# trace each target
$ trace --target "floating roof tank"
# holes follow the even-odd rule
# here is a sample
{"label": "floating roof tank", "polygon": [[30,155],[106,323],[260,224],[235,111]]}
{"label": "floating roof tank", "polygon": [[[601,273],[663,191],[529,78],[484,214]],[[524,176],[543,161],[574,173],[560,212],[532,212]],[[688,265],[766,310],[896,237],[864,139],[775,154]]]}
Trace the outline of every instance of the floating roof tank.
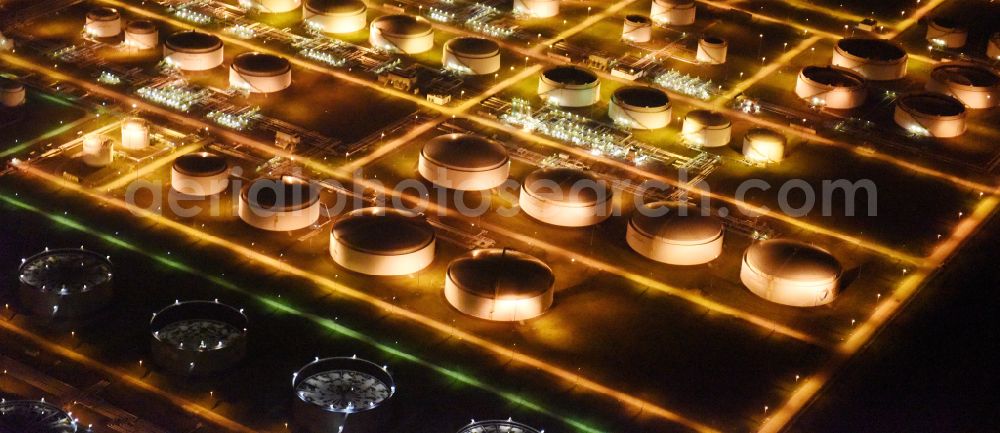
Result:
{"label": "floating roof tank", "polygon": [[285,58],[274,55],[256,52],[244,52],[235,57],[231,66],[229,75],[230,87],[244,88],[254,93],[270,93],[283,90],[291,85],[291,63]]}
{"label": "floating roof tank", "polygon": [[696,60],[701,63],[717,65],[725,63],[727,58],[728,42],[723,38],[715,36],[706,36],[699,39],[696,54]]}
{"label": "floating roof tank", "polygon": [[521,423],[509,420],[499,420],[473,421],[458,431],[457,433],[543,433],[543,430],[539,430]]}
{"label": "floating roof tank", "polygon": [[132,20],[126,25],[125,32],[124,43],[129,46],[138,49],[151,49],[156,48],[159,44],[159,34],[158,29],[153,22],[146,20]]}
{"label": "floating roof tank", "polygon": [[205,152],[199,152],[180,156],[174,160],[171,172],[171,186],[174,190],[187,195],[203,197],[214,195],[222,192],[228,187],[229,179],[228,180],[229,171],[228,162],[223,157]]}
{"label": "floating roof tank", "polygon": [[625,17],[623,26],[622,39],[640,43],[650,42],[652,35],[652,20],[644,15],[630,14]]}
{"label": "floating roof tank", "polygon": [[493,40],[475,37],[459,37],[448,40],[443,46],[442,64],[447,69],[474,75],[484,75],[496,73],[500,68],[500,45]]}
{"label": "floating roof tank", "polygon": [[122,29],[121,17],[117,9],[106,7],[96,7],[87,12],[85,20],[85,32],[90,35],[97,38],[109,38],[117,36],[121,33]]}
{"label": "floating roof tank", "polygon": [[597,75],[587,69],[575,66],[563,65],[554,67],[544,70],[540,75],[538,87],[538,95],[546,101],[562,107],[581,107],[593,105],[599,101],[600,95],[600,80]]}
{"label": "floating roof tank", "polygon": [[814,106],[824,107],[834,109],[851,109],[863,105],[867,96],[867,86],[863,76],[849,69],[833,66],[806,66],[799,73],[795,88],[796,95]]}
{"label": "floating roof tank", "polygon": [[681,26],[690,25],[695,22],[696,14],[696,6],[694,0],[653,0],[650,15],[653,21],[660,24]]}
{"label": "floating roof tank", "polygon": [[697,146],[710,148],[727,146],[731,139],[732,127],[732,123],[726,116],[719,112],[701,109],[697,109],[687,113],[683,122],[681,134],[684,141]]}
{"label": "floating roof tank", "polygon": [[3,400],[0,404],[0,432],[8,433],[74,433],[78,431],[77,421],[68,413],[56,406],[45,401],[23,400],[13,400],[9,401]]}
{"label": "floating roof tank", "polygon": [[746,159],[752,162],[759,163],[776,163],[783,160],[787,142],[787,138],[782,134],[774,130],[766,128],[755,128],[748,130],[744,138],[743,147],[743,154]]}
{"label": "floating roof tank", "polygon": [[513,5],[513,10],[515,14],[524,15],[536,18],[546,18],[553,17],[559,14],[560,8],[560,0],[514,0]]}
{"label": "floating roof tank", "polygon": [[20,279],[19,298],[23,306],[33,314],[40,317],[67,319],[79,319],[93,314],[109,303],[113,296],[113,268],[108,258],[84,249],[46,249],[45,251],[23,260],[19,270]]}
{"label": "floating roof tank", "polygon": [[283,176],[279,178],[260,178],[244,186],[240,194],[238,214],[243,221],[256,228],[271,231],[288,231],[306,228],[318,220],[320,213],[320,188],[310,181],[292,176]]}
{"label": "floating roof tank", "polygon": [[956,63],[943,63],[934,67],[931,74],[931,78],[926,85],[926,90],[949,95],[957,99],[971,109],[984,109],[996,107],[1000,102],[1000,77],[991,69],[974,64]]}
{"label": "floating roof tank", "polygon": [[164,46],[164,59],[181,70],[188,71],[200,71],[212,69],[221,65],[223,61],[223,41],[214,35],[195,31],[182,31],[170,35],[166,40]]}
{"label": "floating roof tank", "polygon": [[294,425],[304,433],[383,433],[390,430],[386,426],[389,422],[391,401],[397,389],[394,380],[385,367],[354,357],[317,359],[294,374],[292,384],[295,396],[293,400],[292,415]]}
{"label": "floating roof tank", "polygon": [[945,17],[932,17],[927,20],[928,26],[926,36],[927,41],[937,46],[947,48],[962,48],[966,43],[968,35],[968,29],[957,20]]}
{"label": "floating roof tank", "polygon": [[186,375],[200,375],[216,373],[230,368],[242,360],[246,352],[248,319],[241,310],[221,303],[217,301],[178,301],[153,314],[150,324],[152,355],[157,364],[172,373]]}
{"label": "floating roof tank", "polygon": [[900,79],[906,75],[908,55],[904,49],[897,43],[882,39],[854,38],[845,38],[837,42],[832,57],[832,65],[852,70],[860,74],[867,79],[877,81],[883,81]]}
{"label": "floating roof tank", "polygon": [[657,88],[642,86],[625,86],[618,89],[613,93],[609,107],[609,117],[617,124],[625,125],[632,128],[646,130],[663,128],[669,124],[672,112],[671,103],[667,94],[663,91]]}

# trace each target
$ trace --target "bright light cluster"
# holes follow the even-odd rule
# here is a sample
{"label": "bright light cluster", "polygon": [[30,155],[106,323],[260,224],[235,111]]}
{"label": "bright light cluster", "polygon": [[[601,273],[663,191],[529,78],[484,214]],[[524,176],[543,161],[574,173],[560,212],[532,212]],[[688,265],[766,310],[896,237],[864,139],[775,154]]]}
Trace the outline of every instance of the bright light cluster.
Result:
{"label": "bright light cluster", "polygon": [[310,48],[307,48],[300,51],[299,54],[304,57],[313,60],[335,67],[343,67],[346,63],[346,59],[335,56],[327,52]]}
{"label": "bright light cluster", "polygon": [[237,24],[224,29],[227,33],[242,39],[248,40],[256,37],[256,32],[251,28],[245,25],[241,24]]}
{"label": "bright light cluster", "polygon": [[436,21],[443,22],[449,22],[456,17],[455,13],[444,11],[438,8],[430,7],[428,13],[428,17]]}
{"label": "bright light cluster", "polygon": [[121,79],[116,75],[110,72],[106,71],[102,71],[97,79],[98,82],[111,85],[116,85],[121,83]]}
{"label": "bright light cluster", "polygon": [[258,109],[251,109],[241,113],[235,114],[217,111],[213,111],[207,114],[206,117],[218,124],[231,129],[238,130],[243,130],[247,128],[254,117],[257,115]]}
{"label": "bright light cluster", "polygon": [[607,155],[613,157],[625,159],[635,150],[630,147],[619,145],[617,136],[592,125],[590,119],[568,112],[556,109],[547,109],[545,117],[533,115],[530,104],[524,99],[513,99],[511,105],[511,109],[509,113],[500,116],[500,120],[509,124],[519,126],[529,131],[537,131],[543,134],[590,150],[593,155]]}
{"label": "bright light cluster", "polygon": [[183,8],[174,10],[174,15],[180,19],[197,24],[207,24],[211,22],[211,17],[205,14],[187,9]]}
{"label": "bright light cluster", "polygon": [[141,97],[157,104],[187,112],[191,107],[207,95],[205,90],[194,90],[180,84],[171,84],[163,87],[144,87],[137,90],[137,94]]}
{"label": "bright light cluster", "polygon": [[707,100],[711,97],[713,84],[711,80],[706,81],[698,77],[680,73],[679,71],[672,69],[671,70],[658,76],[653,80],[655,84],[669,90],[697,98],[703,100]]}

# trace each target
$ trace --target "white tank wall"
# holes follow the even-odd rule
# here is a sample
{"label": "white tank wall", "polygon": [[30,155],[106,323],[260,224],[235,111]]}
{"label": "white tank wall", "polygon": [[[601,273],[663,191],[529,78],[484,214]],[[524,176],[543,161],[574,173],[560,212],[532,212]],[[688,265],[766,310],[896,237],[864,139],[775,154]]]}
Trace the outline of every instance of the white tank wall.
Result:
{"label": "white tank wall", "polygon": [[851,109],[860,106],[865,102],[867,95],[867,90],[864,86],[856,87],[834,87],[825,85],[811,80],[800,72],[797,79],[795,90],[795,94],[799,97],[814,105],[819,105],[834,109]]}
{"label": "white tank wall", "polygon": [[164,57],[168,59],[180,69],[188,71],[200,71],[212,69],[219,66],[223,63],[224,55],[222,46],[215,50],[208,52],[190,53],[181,51],[176,52],[164,45]]}
{"label": "white tank wall", "polygon": [[121,148],[128,150],[141,150],[147,148],[150,142],[150,133],[148,123],[141,119],[126,119],[121,126]]}
{"label": "white tank wall", "polygon": [[538,18],[546,18],[555,16],[559,14],[560,6],[560,0],[514,0],[514,4],[513,9],[515,13],[529,15]]}
{"label": "white tank wall", "polygon": [[728,44],[725,40],[722,44],[713,44],[701,39],[699,41],[696,53],[696,60],[701,63],[714,64],[724,64],[726,61],[728,48]]}
{"label": "white tank wall", "polygon": [[934,116],[926,116],[919,113],[913,113],[904,109],[897,103],[894,113],[894,120],[896,124],[910,132],[925,132],[931,136],[941,138],[948,138],[960,136],[965,133],[967,127],[965,115],[952,118],[941,118]]}
{"label": "white tank wall", "polygon": [[629,223],[626,234],[626,241],[633,250],[646,257],[659,262],[675,265],[682,265],[687,266],[704,264],[716,259],[722,252],[724,237],[721,233],[717,238],[706,239],[701,243],[674,243],[665,239],[647,236],[635,229]]}
{"label": "white tank wall", "polygon": [[15,89],[4,89],[0,90],[0,104],[6,107],[15,107],[24,104],[26,99],[26,91],[25,87],[21,86]]}
{"label": "white tank wall", "polygon": [[400,51],[406,54],[416,54],[425,52],[433,48],[434,38],[432,33],[415,37],[400,37],[383,34],[376,26],[371,26],[369,41],[372,46],[391,51]]}
{"label": "white tank wall", "polygon": [[609,117],[615,122],[629,125],[631,128],[648,130],[653,129],[659,129],[667,126],[671,120],[672,110],[670,106],[659,107],[655,108],[633,107],[626,105],[621,105],[613,99],[609,105]]}
{"label": "white tank wall", "polygon": [[426,158],[421,153],[418,163],[418,172],[422,177],[436,185],[446,188],[468,191],[477,191],[488,190],[499,186],[507,180],[510,168],[510,162],[494,169],[479,171],[456,170],[438,164]]}
{"label": "white tank wall", "polygon": [[835,48],[832,57],[831,64],[837,66],[852,70],[858,73],[869,80],[882,81],[894,80],[902,78],[906,75],[908,55],[897,61],[893,62],[874,62],[856,58],[843,52],[839,48]]}
{"label": "white tank wall", "polygon": [[968,33],[966,29],[952,29],[938,26],[931,22],[928,26],[926,36],[926,40],[936,45],[941,45],[947,48],[961,48],[966,44]]}
{"label": "white tank wall", "polygon": [[134,33],[126,30],[124,40],[126,45],[138,49],[151,49],[156,48],[159,43],[159,39],[158,30],[150,33]]}
{"label": "white tank wall", "polygon": [[545,313],[552,305],[554,298],[554,290],[551,289],[534,297],[515,299],[498,299],[482,297],[461,289],[453,281],[449,275],[446,279],[444,292],[446,298],[450,304],[462,313],[487,320],[498,321],[517,321],[530,319]]}
{"label": "white tank wall", "polygon": [[283,13],[293,11],[297,9],[301,6],[301,0],[254,0],[255,5],[262,11],[266,13]]}
{"label": "white tank wall", "polygon": [[970,108],[975,109],[986,109],[996,107],[1000,102],[1000,86],[986,87],[975,87],[959,85],[952,83],[939,81],[932,77],[927,83],[925,87],[928,91],[945,94],[954,97]]}
{"label": "white tank wall", "polygon": [[783,137],[779,140],[769,136],[761,137],[754,137],[748,134],[744,139],[742,152],[745,158],[751,161],[762,163],[774,163],[782,161],[784,156],[786,141]]}
{"label": "white tank wall", "polygon": [[640,43],[649,42],[652,36],[652,27],[650,23],[638,23],[625,19],[624,22],[622,35],[622,39]]}
{"label": "white tank wall", "polygon": [[283,73],[270,76],[259,76],[243,74],[238,71],[235,66],[229,67],[229,81],[231,87],[242,87],[247,88],[254,93],[270,93],[280,91],[288,88],[291,84],[291,69]]}
{"label": "white tank wall", "polygon": [[675,5],[669,3],[665,0],[653,0],[651,7],[650,17],[655,22],[670,25],[690,25],[695,22],[696,14],[696,8],[695,3]]}
{"label": "white tank wall", "polygon": [[573,206],[561,205],[552,201],[543,201],[525,192],[523,186],[519,195],[519,206],[526,214],[540,221],[554,225],[568,227],[583,227],[598,224],[611,217],[613,203],[610,199],[604,203],[600,203],[589,206]]}
{"label": "white tank wall", "polygon": [[986,56],[990,59],[995,60],[1000,59],[1000,33],[996,33],[991,36],[988,42],[986,53]]}
{"label": "white tank wall", "polygon": [[351,33],[364,29],[367,25],[367,11],[360,11],[356,14],[318,14],[305,7],[303,9],[303,16],[305,21],[320,28],[324,32],[336,34]]}
{"label": "white tank wall", "polygon": [[705,125],[699,121],[690,117],[686,117],[683,122],[681,134],[685,141],[704,147],[710,148],[727,146],[731,142],[732,127],[731,122],[721,126],[709,125]]}
{"label": "white tank wall", "polygon": [[182,173],[172,168],[171,173],[171,186],[174,190],[187,195],[202,197],[218,194],[226,190],[229,183],[228,170],[222,172],[211,176],[193,176]]}
{"label": "white tank wall", "polygon": [[539,96],[545,100],[554,102],[557,105],[563,107],[581,107],[593,105],[599,101],[600,95],[600,81],[592,86],[567,86],[557,83],[551,82],[543,77],[539,79],[538,92]]}
{"label": "white tank wall", "polygon": [[740,275],[741,281],[754,294],[768,301],[791,306],[802,307],[812,307],[827,304],[833,301],[837,295],[839,279],[819,279],[815,281],[787,280],[759,273],[749,266],[744,255]]}
{"label": "white tank wall", "polygon": [[330,241],[330,254],[336,263],[343,267],[352,271],[368,275],[390,276],[395,275],[408,275],[422,270],[433,262],[435,255],[436,240],[432,240],[428,245],[416,251],[407,254],[389,255],[372,254],[354,249],[346,245],[331,234]]}
{"label": "white tank wall", "polygon": [[309,226],[317,221],[320,215],[320,202],[318,201],[307,207],[302,209],[289,211],[277,211],[257,209],[252,208],[240,194],[238,213],[243,221],[252,226],[263,230],[274,231],[288,231],[301,229]]}
{"label": "white tank wall", "polygon": [[89,134],[84,137],[82,144],[82,151],[81,158],[86,165],[93,167],[103,167],[109,165],[113,160],[113,142],[105,136],[97,134]]}
{"label": "white tank wall", "polygon": [[456,53],[444,47],[443,52],[442,63],[445,68],[475,75],[486,75],[495,73],[500,70],[501,62],[500,52],[498,52],[494,55],[486,57],[474,57],[464,56],[459,53]]}
{"label": "white tank wall", "polygon": [[112,20],[94,20],[89,17],[85,18],[85,32],[94,37],[103,38],[115,37],[120,34],[122,30],[122,22],[120,17]]}

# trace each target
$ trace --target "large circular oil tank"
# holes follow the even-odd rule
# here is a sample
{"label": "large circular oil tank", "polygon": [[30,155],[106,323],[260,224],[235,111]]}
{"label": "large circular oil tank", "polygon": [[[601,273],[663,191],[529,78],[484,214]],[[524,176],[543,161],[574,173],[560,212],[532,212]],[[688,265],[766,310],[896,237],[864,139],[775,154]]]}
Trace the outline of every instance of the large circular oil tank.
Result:
{"label": "large circular oil tank", "polygon": [[185,375],[202,375],[216,373],[230,368],[242,360],[246,353],[248,320],[242,310],[220,303],[216,301],[178,301],[153,314],[150,324],[152,355],[157,364],[171,373]]}
{"label": "large circular oil tank", "polygon": [[513,421],[509,420],[498,420],[474,421],[460,429],[457,433],[543,433],[545,430],[540,430],[518,422]]}
{"label": "large circular oil tank", "polygon": [[663,128],[669,124],[672,112],[671,105],[668,95],[663,91],[657,88],[641,86],[626,86],[618,89],[613,93],[609,107],[609,117],[617,124],[624,125],[636,129],[642,129],[646,130]]}
{"label": "large circular oil tank", "polygon": [[330,236],[330,254],[336,263],[352,271],[369,275],[406,275],[416,273],[432,263],[435,255],[436,233],[424,217],[410,211],[380,207],[359,209],[349,212],[334,222]]}
{"label": "large circular oil tank", "polygon": [[244,186],[240,195],[238,213],[242,220],[253,227],[270,231],[287,231],[303,229],[315,223],[319,219],[321,204],[319,198],[320,191],[318,186],[310,181],[292,176],[285,176],[278,178],[260,178]]}
{"label": "large circular oil tank", "polygon": [[838,260],[826,250],[797,241],[781,239],[759,241],[750,246],[744,254],[740,276],[743,283],[754,294],[771,302],[798,307],[810,307],[831,303],[838,294],[842,268]]}
{"label": "large circular oil tank", "polygon": [[336,34],[351,33],[364,29],[367,24],[367,6],[362,0],[306,0],[303,6],[303,17],[307,25],[313,26],[324,32]]}
{"label": "large circular oil tank", "polygon": [[685,204],[668,202],[655,202],[637,206],[627,226],[626,241],[633,250],[646,257],[660,262],[675,265],[697,265],[710,262],[721,254],[724,236],[724,226],[721,221],[705,213],[702,209]]}
{"label": "large circular oil tank", "polygon": [[171,171],[171,187],[176,191],[190,196],[205,197],[220,193],[228,187],[229,181],[229,168],[226,159],[218,155],[205,152],[199,152],[180,156],[174,160]]}
{"label": "large circular oil tank", "polygon": [[270,93],[283,90],[291,85],[291,63],[285,58],[274,55],[255,52],[244,52],[235,57],[231,66],[229,75],[230,87],[244,88],[255,93]]}
{"label": "large circular oil tank", "polygon": [[383,433],[391,430],[386,426],[390,423],[391,401],[396,392],[396,384],[386,368],[356,357],[317,359],[293,374],[292,384],[294,395],[292,409],[292,420],[296,430],[305,433]]}
{"label": "large circular oil tank", "polygon": [[535,18],[546,18],[553,17],[559,14],[560,10],[560,0],[513,0],[513,10],[515,14],[527,16]]}
{"label": "large circular oil tank", "polygon": [[182,31],[169,35],[164,44],[164,57],[166,61],[185,71],[199,71],[208,70],[220,66],[223,61],[223,41],[216,36],[195,31]]}
{"label": "large circular oil tank", "polygon": [[863,105],[867,96],[867,87],[864,78],[859,74],[851,70],[835,66],[807,66],[801,70],[797,78],[795,90],[796,95],[812,105],[834,109],[851,109]]}
{"label": "large circular oil tank", "polygon": [[71,415],[60,408],[44,401],[24,400],[3,400],[0,404],[0,432],[7,433],[74,433],[78,431],[78,424]]}
{"label": "large circular oil tank", "polygon": [[598,224],[611,216],[613,205],[613,192],[609,184],[588,171],[568,168],[543,168],[530,173],[525,179],[520,191],[519,200],[520,208],[531,217],[549,224],[567,227],[580,227]]}
{"label": "large circular oil tank", "polygon": [[652,0],[650,16],[654,22],[666,25],[675,25],[682,26],[694,24],[696,16],[696,5],[694,0]]}
{"label": "large circular oil tank", "polygon": [[105,257],[94,252],[82,249],[46,249],[45,251],[23,260],[19,269],[20,281],[19,298],[24,308],[39,317],[64,319],[77,319],[86,317],[98,311],[110,302],[113,296],[113,272],[111,262]]}
{"label": "large circular oil tank", "polygon": [[484,75],[496,73],[500,68],[500,47],[498,43],[489,39],[474,37],[457,37],[449,40],[444,44],[442,58],[443,68],[473,75]]}
{"label": "large circular oil tank", "polygon": [[122,25],[120,13],[116,9],[108,7],[98,7],[90,10],[86,13],[85,22],[85,32],[93,37],[100,38],[109,38],[117,36],[122,32]]}
{"label": "large circular oil tank", "polygon": [[125,32],[124,43],[128,46],[138,49],[152,49],[157,47],[159,43],[159,34],[157,26],[151,21],[145,20],[132,20],[126,25]]}
{"label": "large circular oil tank", "polygon": [[264,13],[284,13],[293,11],[297,9],[301,6],[301,0],[252,0],[257,9]]}
{"label": "large circular oil tank", "polygon": [[461,190],[476,191],[485,190],[497,187],[506,181],[510,170],[510,159],[504,144],[479,136],[464,134],[445,134],[426,142],[421,151],[418,163],[418,171],[424,178],[438,186]]}
{"label": "large circular oil tank", "polygon": [[894,120],[896,124],[913,134],[945,138],[955,137],[964,134],[966,127],[966,108],[959,100],[947,95],[929,92],[904,95],[897,98],[894,114]]}
{"label": "large circular oil tank", "polygon": [[867,79],[877,81],[895,80],[906,76],[908,54],[901,46],[891,41],[880,39],[852,38],[845,38],[837,42],[832,57],[832,65],[852,70],[860,74]]}
{"label": "large circular oil tank", "polygon": [[397,14],[399,15],[387,15],[374,19],[370,26],[370,33],[369,42],[374,47],[390,51],[401,52],[407,54],[416,54],[426,52],[433,47],[434,38],[432,25],[424,19],[410,15]]}
{"label": "large circular oil tank", "polygon": [[723,38],[715,36],[706,36],[699,39],[696,54],[696,60],[701,63],[717,65],[725,63],[727,58],[728,42]]}
{"label": "large circular oil tank", "polygon": [[24,85],[18,81],[4,78],[0,78],[0,105],[10,108],[19,106],[24,104],[26,100],[26,90]]}
{"label": "large circular oil tank", "polygon": [[88,166],[97,168],[109,165],[113,162],[114,155],[113,146],[113,141],[105,135],[96,133],[91,133],[84,136],[82,144],[81,160]]}
{"label": "large circular oil tank", "polygon": [[145,119],[134,117],[123,121],[121,127],[121,148],[128,150],[139,150],[146,149],[150,144],[150,128],[149,124]]}
{"label": "large circular oil tank", "polygon": [[732,127],[732,123],[726,116],[719,112],[707,110],[699,109],[688,112],[684,119],[681,132],[682,137],[685,142],[698,146],[711,148],[718,147],[722,147],[728,145],[731,139]]}
{"label": "large circular oil tank", "polygon": [[932,17],[927,20],[927,25],[926,40],[931,43],[937,46],[947,48],[961,48],[966,44],[968,35],[968,29],[963,25],[954,19],[943,17]]}
{"label": "large circular oil tank", "polygon": [[452,261],[447,270],[444,292],[449,303],[462,313],[491,321],[518,321],[530,319],[545,313],[553,303],[555,274],[544,262],[530,255],[509,249],[484,249],[473,251]]}
{"label": "large circular oil tank", "polygon": [[763,164],[780,162],[784,159],[784,155],[787,142],[787,138],[782,134],[774,130],[766,128],[754,128],[748,130],[744,138],[743,147],[742,151],[745,158],[751,162]]}
{"label": "large circular oil tank", "polygon": [[634,42],[641,43],[650,42],[652,35],[652,20],[648,17],[636,14],[630,14],[625,17],[623,26],[622,39]]}
{"label": "large circular oil tank", "polygon": [[992,70],[982,66],[971,64],[944,63],[935,66],[931,74],[931,78],[926,85],[926,90],[951,96],[960,101],[968,107],[974,109],[985,109],[995,107],[1000,103],[1000,77]]}
{"label": "large circular oil tank", "polygon": [[538,94],[544,101],[563,107],[581,107],[593,105],[600,100],[600,81],[597,75],[587,69],[575,66],[562,65],[543,70],[539,79]]}

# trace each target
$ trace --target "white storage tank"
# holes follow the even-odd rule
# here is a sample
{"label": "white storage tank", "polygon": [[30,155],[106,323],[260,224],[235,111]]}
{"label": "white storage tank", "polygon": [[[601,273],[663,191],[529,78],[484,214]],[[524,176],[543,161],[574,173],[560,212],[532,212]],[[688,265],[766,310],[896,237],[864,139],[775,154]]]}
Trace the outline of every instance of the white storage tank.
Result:
{"label": "white storage tank", "polygon": [[582,227],[598,224],[611,216],[613,209],[613,192],[611,186],[605,181],[598,178],[591,172],[572,168],[543,168],[530,173],[523,182],[519,197],[519,206],[528,215],[544,223],[567,227]]}
{"label": "white storage tank", "polygon": [[671,105],[668,95],[663,91],[657,88],[641,86],[625,86],[618,89],[613,93],[609,107],[609,116],[616,124],[625,125],[631,128],[648,130],[663,128],[669,124],[672,112]]}
{"label": "white storage tank", "polygon": [[38,317],[58,319],[79,319],[91,315],[101,309],[110,302],[113,296],[113,269],[110,260],[106,257],[88,250],[67,248],[47,250],[22,260],[19,270],[20,286],[18,294],[22,306]]}
{"label": "white storage tank", "polygon": [[782,134],[769,128],[754,128],[747,131],[743,143],[743,154],[746,159],[752,162],[764,164],[771,163],[776,163],[783,160],[787,142],[787,138]]}
{"label": "white storage tank", "polygon": [[102,134],[91,133],[84,136],[82,144],[82,151],[81,158],[86,165],[93,167],[104,167],[111,164],[113,160],[113,143],[111,139]]}
{"label": "white storage tank", "polygon": [[724,224],[719,220],[704,213],[703,209],[687,204],[661,201],[637,206],[627,226],[626,241],[633,250],[646,257],[659,262],[675,265],[698,265],[710,262],[721,254],[724,236]]}
{"label": "white storage tank", "polygon": [[229,167],[227,161],[223,157],[205,152],[199,152],[180,156],[174,160],[171,171],[171,187],[176,191],[190,196],[203,197],[214,195],[223,192],[229,185]]}
{"label": "white storage tank", "polygon": [[130,47],[142,50],[156,48],[159,44],[159,36],[158,29],[153,22],[145,20],[136,20],[128,22],[125,29],[124,43]]}
{"label": "white storage tank", "polygon": [[499,44],[493,40],[475,37],[459,37],[448,40],[443,46],[442,63],[444,68],[467,74],[478,75],[484,75],[496,73],[500,68],[501,58]]}
{"label": "white storage tank", "polygon": [[529,16],[535,18],[546,18],[553,17],[559,14],[560,8],[560,0],[514,0],[513,5],[513,10],[515,14]]}
{"label": "white storage tank", "polygon": [[297,9],[301,6],[301,0],[253,0],[254,6],[263,13],[284,13],[293,11]]}
{"label": "white storage tank", "polygon": [[336,263],[352,271],[368,275],[388,276],[413,274],[423,269],[432,263],[435,255],[436,235],[434,230],[423,216],[410,211],[381,207],[359,209],[349,212],[334,222],[330,236],[330,254]]}
{"label": "white storage tank", "polygon": [[411,15],[397,14],[399,15],[387,15],[374,19],[370,26],[370,34],[369,41],[372,46],[381,49],[408,54],[416,54],[425,52],[433,48],[434,38],[433,28],[431,24],[422,18]]}
{"label": "white storage tank", "polygon": [[294,394],[292,409],[293,431],[300,433],[382,433],[391,431],[392,399],[397,390],[394,380],[386,367],[355,357],[335,357],[315,360],[292,375],[292,386]]}
{"label": "white storage tank", "polygon": [[894,80],[902,78],[906,75],[908,55],[900,45],[884,39],[846,38],[837,42],[831,60],[832,65],[852,70],[860,74],[868,80],[881,81]]}
{"label": "white storage tank", "polygon": [[289,231],[303,229],[313,224],[319,219],[321,206],[319,187],[310,181],[292,176],[283,176],[279,178],[260,178],[244,186],[240,195],[238,213],[242,220],[253,227],[270,231]]}
{"label": "white storage tank", "polygon": [[362,0],[306,0],[303,6],[303,19],[307,24],[324,32],[336,34],[352,33],[364,29],[367,24],[367,6]]}
{"label": "white storage tank", "polygon": [[867,87],[864,78],[859,74],[851,70],[835,66],[807,66],[801,70],[797,78],[795,89],[795,94],[813,106],[835,109],[851,109],[860,106],[865,102],[867,95]]}
{"label": "white storage tank", "polygon": [[241,310],[216,301],[177,301],[153,315],[150,324],[152,357],[158,365],[173,374],[196,376],[216,373],[229,369],[242,360],[246,353],[248,319]]}
{"label": "white storage tank", "polygon": [[495,420],[477,421],[473,420],[467,425],[456,433],[544,433],[544,430],[540,430],[518,422],[509,420]]}
{"label": "white storage tank", "polygon": [[994,60],[1000,60],[1000,32],[991,35],[989,39],[986,51],[986,55],[989,59]]}
{"label": "white storage tank", "polygon": [[26,90],[24,85],[18,81],[4,78],[0,78],[0,105],[7,107],[16,107],[24,104],[26,100]]}
{"label": "white storage tank", "polygon": [[539,78],[538,94],[544,101],[563,107],[581,107],[593,105],[599,101],[600,95],[600,80],[596,74],[584,68],[567,65],[562,65],[543,70]]}
{"label": "white storage tank", "polygon": [[543,314],[551,307],[554,297],[554,273],[544,262],[530,255],[505,248],[475,250],[452,261],[447,269],[444,291],[445,297],[453,307],[464,314],[492,321],[518,321],[527,320]]}
{"label": "white storage tank", "polygon": [[728,118],[720,112],[708,110],[699,109],[688,112],[684,119],[681,132],[682,137],[684,141],[695,146],[712,148],[717,147],[722,147],[728,145],[731,140],[732,124]]}
{"label": "white storage tank", "polygon": [[97,7],[88,11],[85,18],[85,32],[92,37],[101,38],[109,38],[117,36],[122,32],[122,25],[120,13],[116,9],[108,7]]}
{"label": "white storage tank", "polygon": [[193,31],[182,31],[170,35],[166,40],[164,46],[164,57],[166,61],[185,71],[204,71],[220,66],[224,61],[223,42],[218,37],[210,34]]}
{"label": "white storage tank", "polygon": [[926,85],[926,90],[953,96],[968,107],[974,109],[984,109],[996,107],[1000,101],[1000,77],[991,69],[974,64],[956,63],[944,63],[934,67],[931,74],[931,78]]}
{"label": "white storage tank", "polygon": [[744,254],[740,276],[743,283],[754,294],[769,301],[785,305],[800,307],[811,307],[827,304],[833,301],[839,293],[842,268],[838,260],[825,250],[815,246],[796,241],[783,239],[772,239],[758,242],[750,246]]}
{"label": "white storage tank", "polygon": [[648,17],[636,14],[630,14],[625,17],[623,26],[622,39],[640,43],[650,42],[652,35],[652,20]]}
{"label": "white storage tank", "polygon": [[422,177],[440,187],[470,191],[478,191],[491,189],[499,186],[507,180],[510,168],[510,159],[506,148],[502,143],[480,136],[465,134],[445,134],[428,141],[422,148],[418,163],[418,171]]}
{"label": "white storage tank", "polygon": [[944,138],[958,137],[966,132],[966,107],[962,102],[950,96],[938,93],[925,92],[905,95],[897,98],[894,114],[894,120],[896,124],[913,134]]}
{"label": "white storage tank", "polygon": [[696,60],[701,63],[717,65],[725,63],[727,58],[728,42],[723,38],[715,36],[706,36],[699,39],[696,54]]}
{"label": "white storage tank", "polygon": [[676,25],[681,26],[690,25],[695,22],[696,14],[696,5],[694,0],[652,0],[650,16],[654,22],[665,25]]}
{"label": "white storage tank", "polygon": [[150,143],[150,130],[148,122],[144,119],[140,118],[128,118],[122,122],[121,129],[121,147],[126,150],[139,150],[146,149]]}
{"label": "white storage tank", "polygon": [[271,93],[283,90],[291,85],[291,63],[285,58],[274,55],[255,52],[245,52],[236,56],[230,68],[229,79],[231,87],[246,89],[254,93]]}
{"label": "white storage tank", "polygon": [[968,35],[968,29],[956,20],[943,17],[933,17],[927,20],[928,26],[926,34],[926,40],[931,43],[939,47],[950,48],[962,48],[966,43]]}

